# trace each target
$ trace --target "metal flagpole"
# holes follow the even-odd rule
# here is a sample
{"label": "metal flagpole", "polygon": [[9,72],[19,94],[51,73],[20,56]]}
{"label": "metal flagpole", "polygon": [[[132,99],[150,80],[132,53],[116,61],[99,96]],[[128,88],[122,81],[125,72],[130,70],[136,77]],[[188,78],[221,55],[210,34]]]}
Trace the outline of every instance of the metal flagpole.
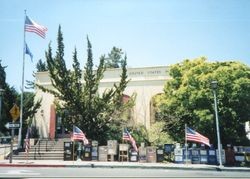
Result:
{"label": "metal flagpole", "polygon": [[25,37],[26,36],[25,33],[25,26],[26,14],[26,10],[24,10],[24,34],[23,55],[23,61],[22,76],[22,80],[21,95],[20,113],[20,125],[18,137],[18,148],[21,148],[22,131],[23,115],[23,101],[24,85],[24,78],[25,62],[25,50],[26,46]]}
{"label": "metal flagpole", "polygon": [[[74,154],[75,146],[74,148],[75,144],[74,139],[73,140],[73,152],[72,156],[73,156],[72,158],[73,162],[73,166],[74,164]],[[73,127],[72,136],[74,132],[74,126],[73,124]]]}
{"label": "metal flagpole", "polygon": [[74,163],[74,157],[75,144],[74,139],[73,142],[73,152],[72,157],[73,155],[72,160],[73,158],[73,165]]}
{"label": "metal flagpole", "polygon": [[187,163],[187,151],[188,153],[187,146],[187,124],[185,124],[185,142],[186,156],[186,165]]}
{"label": "metal flagpole", "polygon": [[[123,129],[122,134],[122,142],[124,145],[124,137],[123,139],[124,131],[124,126],[123,128],[122,131]],[[123,159],[124,153],[122,153],[122,158],[121,156],[122,162],[123,164]],[[119,156],[121,152],[119,149]]]}

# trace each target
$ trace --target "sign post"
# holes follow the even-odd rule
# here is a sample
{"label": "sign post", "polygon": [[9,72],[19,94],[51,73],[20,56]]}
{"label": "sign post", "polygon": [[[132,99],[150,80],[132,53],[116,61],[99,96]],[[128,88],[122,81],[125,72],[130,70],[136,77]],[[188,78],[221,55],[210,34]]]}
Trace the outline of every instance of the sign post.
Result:
{"label": "sign post", "polygon": [[12,117],[12,123],[8,123],[5,125],[9,126],[7,127],[11,129],[11,141],[10,152],[9,163],[12,163],[13,154],[13,150],[14,134],[14,130],[15,128],[19,128],[20,127],[20,123],[19,125],[16,123],[14,122],[18,119],[20,115],[19,107],[15,104],[14,105],[9,112],[10,112],[10,113]]}
{"label": "sign post", "polygon": [[12,128],[11,133],[11,141],[10,152],[9,163],[12,163],[13,153],[13,144],[14,132],[14,128]]}

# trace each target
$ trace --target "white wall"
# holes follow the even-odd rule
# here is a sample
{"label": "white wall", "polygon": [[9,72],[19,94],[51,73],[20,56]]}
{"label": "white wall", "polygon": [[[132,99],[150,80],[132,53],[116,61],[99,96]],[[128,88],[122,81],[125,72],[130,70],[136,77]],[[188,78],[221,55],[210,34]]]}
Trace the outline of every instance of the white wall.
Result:
{"label": "white wall", "polygon": [[[168,66],[161,66],[159,67],[132,68],[128,68],[128,77],[130,80],[124,94],[131,96],[133,93],[137,93],[136,103],[134,109],[134,113],[133,120],[144,125],[148,128],[150,127],[150,102],[153,96],[163,92],[165,82],[169,79],[168,70]],[[36,116],[35,116],[41,137],[48,137],[49,128],[50,120],[50,105],[53,104],[54,99],[53,95],[47,93],[43,93],[42,91],[37,89],[36,94],[36,99],[42,98],[42,105]],[[119,82],[120,79],[121,69],[108,69],[104,74],[104,78],[102,79],[99,88],[100,95],[104,90],[113,86],[113,84]],[[52,88],[49,76],[47,72],[40,72],[36,74],[36,82],[41,85]],[[41,113],[43,110],[43,114]]]}

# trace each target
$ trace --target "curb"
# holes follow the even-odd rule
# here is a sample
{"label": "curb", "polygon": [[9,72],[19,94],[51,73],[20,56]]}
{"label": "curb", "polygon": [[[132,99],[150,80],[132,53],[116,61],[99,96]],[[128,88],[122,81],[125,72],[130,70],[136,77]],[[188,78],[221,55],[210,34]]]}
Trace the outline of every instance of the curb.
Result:
{"label": "curb", "polygon": [[208,166],[204,167],[192,166],[164,166],[144,165],[125,165],[127,164],[119,165],[106,165],[90,163],[86,164],[74,164],[76,165],[71,164],[67,165],[63,164],[36,164],[32,163],[14,164],[7,163],[3,164],[4,163],[0,164],[0,167],[37,167],[56,168],[62,167],[69,168],[124,168],[137,169],[135,168],[144,169],[159,169],[178,170],[203,170],[208,171],[206,170],[212,171],[216,171],[220,172],[222,171],[226,172],[230,171],[231,172],[235,171],[240,172],[250,172],[250,168],[240,168],[232,167],[234,168],[227,167],[223,167],[221,168],[217,166]]}
{"label": "curb", "polygon": [[66,167],[66,165],[55,165],[41,164],[0,164],[0,167],[52,167],[53,168]]}
{"label": "curb", "polygon": [[86,164],[84,165],[80,164],[72,165],[54,164],[0,164],[0,167],[48,167],[55,168],[59,167],[72,168],[130,168],[137,169],[135,168],[144,169],[161,169],[182,170],[211,170],[215,171],[217,170],[216,167],[207,167],[203,168],[199,167],[185,167],[179,166],[181,167],[173,166],[174,167],[168,166],[154,166],[150,165],[146,166],[134,165],[109,165],[91,164]]}

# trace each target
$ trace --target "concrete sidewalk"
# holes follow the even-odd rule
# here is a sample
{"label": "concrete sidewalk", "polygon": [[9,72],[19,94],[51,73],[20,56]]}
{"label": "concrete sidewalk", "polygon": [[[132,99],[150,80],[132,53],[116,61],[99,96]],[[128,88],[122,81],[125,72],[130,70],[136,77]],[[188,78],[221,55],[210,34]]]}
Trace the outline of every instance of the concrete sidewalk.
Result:
{"label": "concrete sidewalk", "polygon": [[0,160],[0,167],[73,167],[82,168],[80,167],[102,168],[106,167],[107,168],[143,168],[148,169],[146,168],[163,169],[171,169],[192,170],[204,170],[225,171],[241,171],[250,172],[250,168],[246,167],[220,167],[216,165],[196,164],[186,164],[164,163],[151,163],[129,162],[111,162],[89,161],[69,161],[47,160],[13,160],[12,163],[9,163],[9,160]]}

